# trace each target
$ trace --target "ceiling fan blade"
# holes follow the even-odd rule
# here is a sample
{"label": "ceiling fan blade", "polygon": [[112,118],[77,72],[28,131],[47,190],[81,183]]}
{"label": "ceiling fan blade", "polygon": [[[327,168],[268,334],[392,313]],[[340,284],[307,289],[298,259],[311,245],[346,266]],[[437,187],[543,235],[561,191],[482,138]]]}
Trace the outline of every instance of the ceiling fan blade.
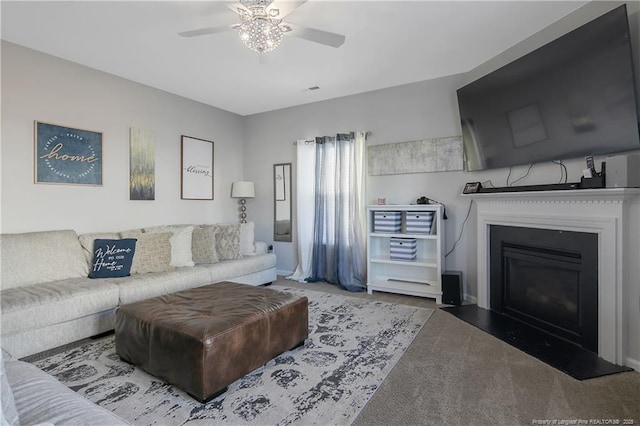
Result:
{"label": "ceiling fan blade", "polygon": [[336,48],[341,46],[345,41],[346,37],[343,35],[307,27],[293,24],[286,22],[285,25],[291,28],[291,31],[285,33],[285,34],[332,47]]}
{"label": "ceiling fan blade", "polygon": [[307,2],[307,0],[274,0],[267,8],[267,10],[278,9],[279,13],[278,16],[278,20],[283,18],[292,12],[303,4]]}
{"label": "ceiling fan blade", "polygon": [[232,25],[225,25],[223,26],[211,27],[194,30],[182,32],[179,32],[178,35],[185,37],[193,37],[212,34],[225,32],[233,30]]}

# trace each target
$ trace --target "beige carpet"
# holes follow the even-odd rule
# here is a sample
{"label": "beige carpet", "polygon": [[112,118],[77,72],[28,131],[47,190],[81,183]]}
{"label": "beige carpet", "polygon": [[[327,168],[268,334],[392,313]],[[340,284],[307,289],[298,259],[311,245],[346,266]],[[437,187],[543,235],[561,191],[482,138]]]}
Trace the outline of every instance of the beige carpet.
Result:
{"label": "beige carpet", "polygon": [[[623,425],[625,418],[640,425],[640,372],[629,372],[582,381],[578,381],[443,311],[437,309],[392,371],[354,422],[357,426],[382,425],[531,425],[537,420],[576,420],[585,420],[594,424],[606,424],[611,418]],[[375,292],[374,295],[345,293],[349,295],[430,308],[438,308],[433,300]],[[308,286],[318,290],[342,293],[337,287],[322,283],[298,284],[280,278],[275,285]]]}

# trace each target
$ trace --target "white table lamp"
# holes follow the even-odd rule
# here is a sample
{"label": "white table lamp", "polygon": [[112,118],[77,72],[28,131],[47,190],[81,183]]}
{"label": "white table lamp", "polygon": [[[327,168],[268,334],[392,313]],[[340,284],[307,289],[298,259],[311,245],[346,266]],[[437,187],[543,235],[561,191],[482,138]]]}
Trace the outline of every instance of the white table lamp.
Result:
{"label": "white table lamp", "polygon": [[246,223],[246,198],[255,198],[255,190],[253,182],[246,181],[232,182],[231,198],[240,198],[239,202],[240,206],[240,223]]}

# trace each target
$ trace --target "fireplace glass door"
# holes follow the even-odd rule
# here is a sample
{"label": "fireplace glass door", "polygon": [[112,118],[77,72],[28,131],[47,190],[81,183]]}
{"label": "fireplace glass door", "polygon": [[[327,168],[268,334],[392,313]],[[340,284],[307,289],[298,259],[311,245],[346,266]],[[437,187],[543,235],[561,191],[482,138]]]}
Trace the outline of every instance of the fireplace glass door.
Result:
{"label": "fireplace glass door", "polygon": [[597,234],[513,227],[491,226],[491,251],[490,255],[491,269],[491,309],[519,320],[597,352]]}

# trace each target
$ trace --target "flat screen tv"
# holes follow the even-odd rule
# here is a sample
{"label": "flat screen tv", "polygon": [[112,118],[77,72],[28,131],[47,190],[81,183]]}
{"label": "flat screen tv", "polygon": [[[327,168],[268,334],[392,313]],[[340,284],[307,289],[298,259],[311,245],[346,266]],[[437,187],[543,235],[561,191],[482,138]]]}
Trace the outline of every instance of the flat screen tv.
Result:
{"label": "flat screen tv", "polygon": [[604,154],[640,149],[638,104],[632,57],[632,50],[626,6],[623,5],[594,20],[459,89],[457,93],[461,120],[467,170],[471,171]]}

